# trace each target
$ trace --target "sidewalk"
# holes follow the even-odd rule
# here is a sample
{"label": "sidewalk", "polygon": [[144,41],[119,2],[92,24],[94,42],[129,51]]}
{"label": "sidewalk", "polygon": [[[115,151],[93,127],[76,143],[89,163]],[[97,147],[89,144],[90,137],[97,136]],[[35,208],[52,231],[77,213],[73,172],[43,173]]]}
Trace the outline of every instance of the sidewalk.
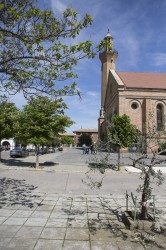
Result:
{"label": "sidewalk", "polygon": [[[28,198],[26,193],[26,200],[23,195],[16,201],[4,199],[4,204],[0,210],[0,249],[10,249],[21,250],[25,249],[30,250],[32,249],[37,250],[62,250],[102,250],[104,249],[111,250],[138,249],[136,250],[153,249],[160,249],[161,245],[165,250],[166,242],[166,238],[161,234],[155,234],[146,230],[145,228],[144,236],[148,235],[153,239],[146,243],[144,242],[143,238],[137,236],[143,234],[139,229],[132,231],[127,230],[121,220],[121,215],[125,208],[125,201],[123,196],[116,196],[104,195],[100,196],[92,195],[71,196],[67,195],[49,194],[40,193],[33,191]],[[157,206],[162,207],[166,212],[166,197],[160,197],[157,202]]]}
{"label": "sidewalk", "polygon": [[[121,218],[122,214],[126,209],[126,204],[125,195],[117,194],[117,187],[101,194],[79,194],[80,190],[81,182],[76,184],[77,177],[89,169],[82,155],[77,156],[82,159],[80,164],[70,164],[69,157],[64,155],[63,160],[59,158],[63,153],[57,153],[57,158],[50,154],[46,155],[40,157],[40,162],[43,168],[36,170],[30,165],[35,162],[33,156],[23,159],[6,160],[4,163],[0,164],[1,181],[0,196],[0,250],[7,250],[11,249],[18,250],[99,250],[150,250],[165,249],[166,243],[166,234],[156,233],[144,224],[144,231],[140,228],[131,231],[125,228]],[[157,195],[155,206],[159,216],[158,220],[166,223],[166,196],[164,190],[163,195]],[[65,186],[69,185],[69,173],[76,174],[76,179],[73,181],[74,189],[78,189],[78,194],[70,193],[58,193],[58,185]],[[121,176],[121,173],[113,170],[109,170],[111,180],[116,180],[115,176]],[[45,187],[50,180],[51,189],[42,189],[38,187],[40,183]],[[127,166],[121,170],[126,177],[128,173],[125,169]],[[133,183],[131,179],[128,184],[132,187]],[[54,165],[50,162],[59,163]],[[22,169],[26,171],[16,171]],[[61,180],[59,175],[63,175]],[[38,174],[34,171],[40,171]],[[133,177],[134,173],[129,175]],[[58,182],[55,176],[58,176]],[[130,168],[130,172],[134,171]]]}

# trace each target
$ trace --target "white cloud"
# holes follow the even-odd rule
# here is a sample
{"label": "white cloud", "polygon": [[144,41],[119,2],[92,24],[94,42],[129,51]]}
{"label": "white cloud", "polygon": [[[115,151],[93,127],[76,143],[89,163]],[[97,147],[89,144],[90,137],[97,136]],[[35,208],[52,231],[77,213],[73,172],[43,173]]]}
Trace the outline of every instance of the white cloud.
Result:
{"label": "white cloud", "polygon": [[153,53],[151,56],[152,60],[153,58],[152,64],[155,66],[166,66],[166,53]]}
{"label": "white cloud", "polygon": [[58,0],[54,1],[56,0],[51,0],[51,6],[53,10],[53,11],[57,12],[58,11],[60,13],[62,13],[67,7],[68,6],[63,3],[61,3],[63,2]]}

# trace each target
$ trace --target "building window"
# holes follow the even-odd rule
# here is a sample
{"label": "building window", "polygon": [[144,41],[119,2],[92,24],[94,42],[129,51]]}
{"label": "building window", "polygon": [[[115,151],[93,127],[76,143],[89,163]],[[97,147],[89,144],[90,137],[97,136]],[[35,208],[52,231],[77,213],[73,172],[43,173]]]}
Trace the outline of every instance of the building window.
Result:
{"label": "building window", "polygon": [[156,109],[157,113],[157,130],[161,130],[163,126],[163,105],[162,104],[158,104],[157,107],[157,111]]}
{"label": "building window", "polygon": [[139,106],[137,102],[132,102],[131,107],[133,110],[137,109]]}

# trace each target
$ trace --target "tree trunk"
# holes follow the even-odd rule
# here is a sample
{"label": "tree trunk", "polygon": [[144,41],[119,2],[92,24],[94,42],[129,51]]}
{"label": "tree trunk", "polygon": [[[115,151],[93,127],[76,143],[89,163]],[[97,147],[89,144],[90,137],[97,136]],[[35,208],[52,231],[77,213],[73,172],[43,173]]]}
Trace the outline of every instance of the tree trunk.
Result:
{"label": "tree trunk", "polygon": [[118,147],[118,171],[120,171],[120,147]]}
{"label": "tree trunk", "polygon": [[35,168],[39,168],[39,146],[37,146],[36,149],[36,164]]}
{"label": "tree trunk", "polygon": [[0,163],[2,160],[1,154],[2,150],[1,152],[1,146],[0,149]]}
{"label": "tree trunk", "polygon": [[142,203],[141,214],[141,219],[145,220],[146,218],[147,220],[147,208],[146,203],[148,199],[149,195],[150,178],[150,177],[148,172],[146,172],[145,177],[144,183],[143,185],[142,200],[141,205]]}

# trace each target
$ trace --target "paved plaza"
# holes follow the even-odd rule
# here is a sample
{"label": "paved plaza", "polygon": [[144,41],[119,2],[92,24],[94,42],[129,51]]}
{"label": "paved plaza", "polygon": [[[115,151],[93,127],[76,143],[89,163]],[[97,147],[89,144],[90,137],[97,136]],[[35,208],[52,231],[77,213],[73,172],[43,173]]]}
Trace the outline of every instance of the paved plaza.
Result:
{"label": "paved plaza", "polygon": [[[81,249],[86,250],[121,250],[125,249],[138,250],[146,249],[150,250],[161,249],[166,249],[166,234],[162,232],[155,232],[151,230],[152,222],[148,226],[142,222],[137,229],[132,230],[128,230],[122,221],[122,215],[126,208],[126,204],[125,195],[126,189],[130,192],[135,190],[135,184],[139,183],[139,173],[128,173],[123,167],[120,174],[112,170],[108,171],[107,176],[100,190],[92,190],[81,182],[88,168],[85,159],[82,154],[77,151],[65,151],[62,153],[58,152],[54,154],[41,156],[40,162],[43,167],[41,170],[35,170],[31,165],[34,160],[33,155],[24,159],[9,159],[4,155],[4,159],[0,166],[0,233],[0,249],[31,250],[43,249],[54,250],[76,250]],[[165,183],[161,189],[155,189],[156,199],[156,211],[158,211],[158,219],[166,223],[166,186]],[[53,167],[46,163],[52,162],[57,163]],[[133,205],[130,199],[129,204],[129,208]],[[69,155],[72,154],[73,162]]]}

